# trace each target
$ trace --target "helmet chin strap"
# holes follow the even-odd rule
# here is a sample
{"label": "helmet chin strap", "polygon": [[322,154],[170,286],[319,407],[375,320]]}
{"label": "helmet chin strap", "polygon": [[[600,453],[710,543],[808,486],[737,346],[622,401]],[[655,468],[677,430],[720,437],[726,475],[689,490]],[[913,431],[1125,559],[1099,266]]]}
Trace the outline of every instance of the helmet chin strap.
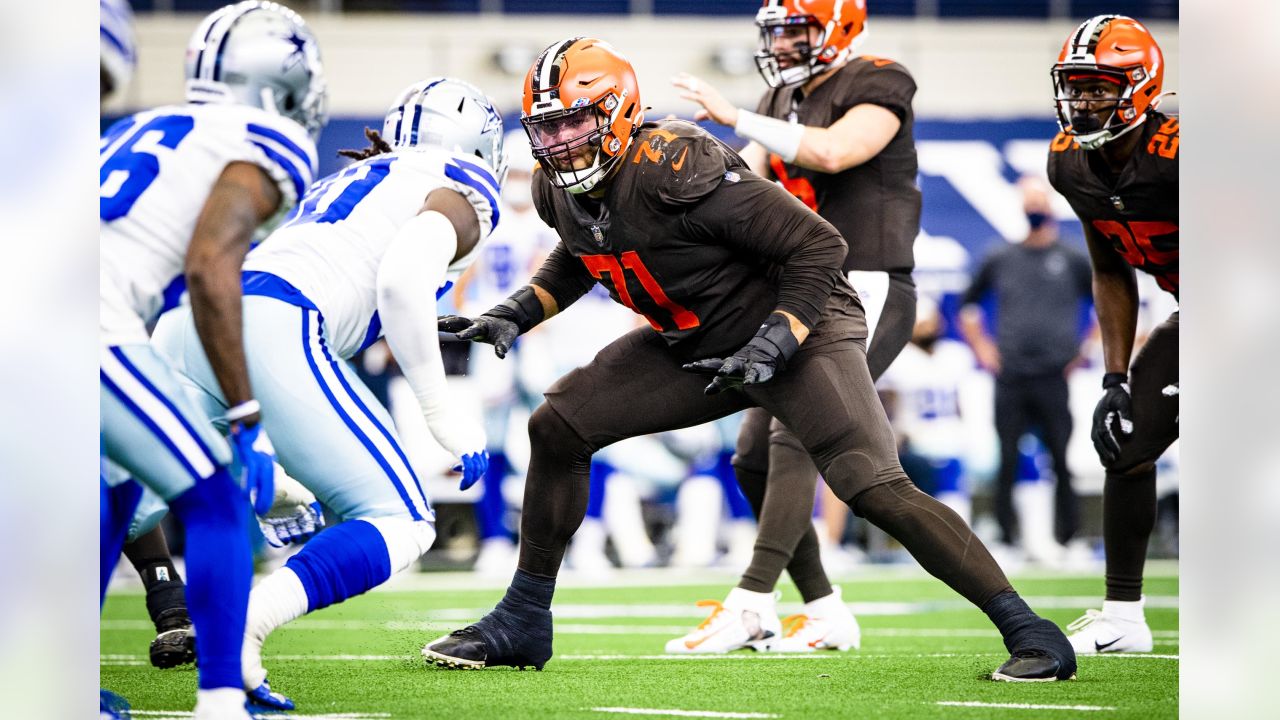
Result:
{"label": "helmet chin strap", "polygon": [[1113,132],[1112,128],[1105,128],[1097,132],[1084,135],[1077,135],[1076,139],[1084,150],[1095,150],[1108,143],[1121,137],[1143,124],[1147,117],[1144,113],[1135,122],[1128,124],[1118,132]]}

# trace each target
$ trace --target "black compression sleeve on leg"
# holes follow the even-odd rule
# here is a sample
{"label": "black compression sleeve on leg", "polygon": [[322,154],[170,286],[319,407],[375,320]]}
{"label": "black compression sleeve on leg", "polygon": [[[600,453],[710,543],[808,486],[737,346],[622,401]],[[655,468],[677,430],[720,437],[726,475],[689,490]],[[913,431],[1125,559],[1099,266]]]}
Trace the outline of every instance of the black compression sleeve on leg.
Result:
{"label": "black compression sleeve on leg", "polygon": [[1137,601],[1141,599],[1144,567],[1149,537],[1156,523],[1156,473],[1153,468],[1146,471],[1126,475],[1106,474],[1103,497],[1104,529],[1104,545],[1106,556],[1106,599],[1116,601]]}
{"label": "black compression sleeve on leg", "polygon": [[924,569],[980,608],[997,595],[1012,589],[1008,579],[985,547],[959,515],[949,508],[922,492],[904,476],[875,486],[854,497],[850,507],[870,522],[884,530],[906,548]]}
{"label": "black compression sleeve on leg", "polygon": [[529,421],[529,431],[532,450],[527,477],[521,526],[519,570],[544,579],[553,579],[557,576],[567,545],[585,516],[589,494],[590,460],[593,450],[548,403],[544,403],[535,410]]}

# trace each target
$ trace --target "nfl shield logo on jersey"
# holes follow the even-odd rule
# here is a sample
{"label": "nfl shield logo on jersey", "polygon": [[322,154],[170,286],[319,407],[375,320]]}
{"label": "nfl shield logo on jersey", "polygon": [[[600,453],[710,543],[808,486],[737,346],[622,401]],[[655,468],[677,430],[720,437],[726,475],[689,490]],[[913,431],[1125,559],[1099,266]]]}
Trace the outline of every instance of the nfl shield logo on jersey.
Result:
{"label": "nfl shield logo on jersey", "polygon": [[591,225],[590,230],[593,238],[596,244],[602,248],[605,244],[605,240],[604,233],[600,225]]}

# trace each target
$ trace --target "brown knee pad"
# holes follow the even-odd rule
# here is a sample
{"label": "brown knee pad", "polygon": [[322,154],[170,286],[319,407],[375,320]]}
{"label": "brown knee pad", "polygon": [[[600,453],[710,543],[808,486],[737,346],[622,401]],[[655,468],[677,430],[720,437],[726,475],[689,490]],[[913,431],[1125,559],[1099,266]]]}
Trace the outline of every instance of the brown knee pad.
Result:
{"label": "brown knee pad", "polygon": [[1146,464],[1122,474],[1107,472],[1105,479],[1103,497],[1104,529],[1104,545],[1106,557],[1106,599],[1116,601],[1137,601],[1141,599],[1144,568],[1149,538],[1156,522],[1156,472],[1152,464]]}
{"label": "brown knee pad", "polygon": [[998,594],[1012,589],[1009,581],[985,547],[959,515],[946,506],[921,491],[905,476],[873,486],[859,494],[850,505],[854,511],[899,541],[928,572],[980,608]]}
{"label": "brown knee pad", "polygon": [[521,528],[519,570],[545,577],[556,577],[567,545],[585,516],[589,494],[590,459],[595,449],[579,436],[550,404],[545,402],[533,412],[529,422],[531,454],[525,490]]}

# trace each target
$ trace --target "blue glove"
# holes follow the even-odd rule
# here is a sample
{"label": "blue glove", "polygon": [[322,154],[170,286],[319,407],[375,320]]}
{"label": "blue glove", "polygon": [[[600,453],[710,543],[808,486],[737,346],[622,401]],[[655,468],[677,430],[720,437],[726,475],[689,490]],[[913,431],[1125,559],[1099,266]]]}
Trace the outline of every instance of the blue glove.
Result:
{"label": "blue glove", "polygon": [[453,472],[461,472],[463,477],[458,488],[464,491],[471,487],[486,474],[489,461],[489,455],[486,449],[479,452],[463,454],[460,462],[452,467]]}
{"label": "blue glove", "polygon": [[260,424],[249,426],[235,421],[231,426],[230,438],[232,447],[243,473],[243,485],[256,514],[264,515],[270,511],[274,500],[274,452],[267,437]]}

